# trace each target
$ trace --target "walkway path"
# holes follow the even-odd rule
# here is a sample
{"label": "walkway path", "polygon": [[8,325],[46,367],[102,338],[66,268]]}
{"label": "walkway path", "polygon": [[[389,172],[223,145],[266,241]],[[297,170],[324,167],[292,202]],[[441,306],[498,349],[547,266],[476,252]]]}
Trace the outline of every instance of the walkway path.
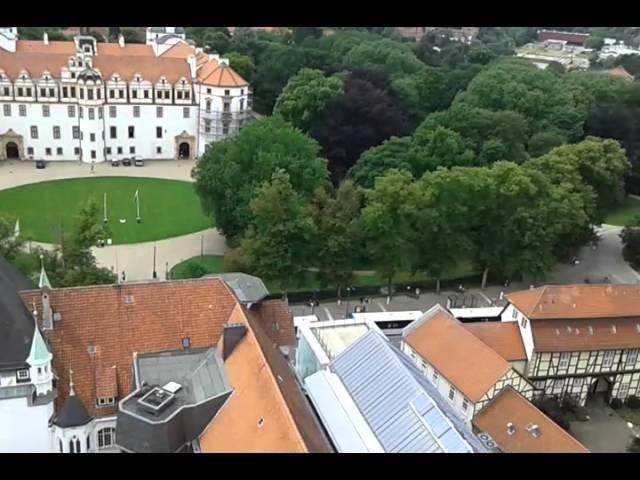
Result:
{"label": "walkway path", "polygon": [[[135,244],[119,245],[93,249],[98,265],[119,272],[125,271],[127,280],[145,280],[153,278],[153,265],[154,245],[156,248],[156,272],[159,278],[165,278],[166,271],[187,258],[200,255],[202,251],[206,255],[223,255],[225,250],[225,239],[216,229],[212,228],[199,232],[163,240]],[[52,162],[47,164],[47,168],[40,170],[36,169],[33,162],[3,161],[0,165],[0,190],[23,185],[45,181],[99,176],[123,176],[157,178],[191,181],[190,173],[196,161],[147,161],[144,167],[113,167],[108,163],[95,164],[93,174],[89,165],[78,162]],[[50,250],[55,246],[51,244],[33,242],[33,244]]]}

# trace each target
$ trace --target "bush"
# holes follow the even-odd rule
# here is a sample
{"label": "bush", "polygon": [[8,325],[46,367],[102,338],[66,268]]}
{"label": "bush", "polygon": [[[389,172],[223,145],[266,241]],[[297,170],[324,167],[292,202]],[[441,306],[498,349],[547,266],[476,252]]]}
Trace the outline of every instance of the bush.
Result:
{"label": "bush", "polygon": [[623,401],[617,398],[615,398],[610,401],[610,407],[615,410],[616,410],[620,409],[623,405]]}
{"label": "bush", "polygon": [[627,452],[630,453],[640,453],[640,439],[636,438],[635,437],[627,448]]}
{"label": "bush", "polygon": [[184,278],[198,278],[202,277],[207,273],[207,269],[202,265],[194,262],[195,263],[188,263],[184,270]]}
{"label": "bush", "polygon": [[635,395],[630,395],[625,402],[627,407],[632,409],[636,409],[640,408],[640,398],[639,398]]}

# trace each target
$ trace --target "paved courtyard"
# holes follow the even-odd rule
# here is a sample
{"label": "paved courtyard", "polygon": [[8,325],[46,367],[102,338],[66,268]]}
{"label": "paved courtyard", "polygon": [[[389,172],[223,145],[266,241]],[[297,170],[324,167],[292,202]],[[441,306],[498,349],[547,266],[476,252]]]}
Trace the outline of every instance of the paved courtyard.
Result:
{"label": "paved courtyard", "polygon": [[590,420],[583,422],[572,422],[570,433],[593,453],[625,453],[627,446],[631,440],[632,434],[625,421],[612,409],[604,403],[596,403],[590,402],[587,407],[589,411]]}

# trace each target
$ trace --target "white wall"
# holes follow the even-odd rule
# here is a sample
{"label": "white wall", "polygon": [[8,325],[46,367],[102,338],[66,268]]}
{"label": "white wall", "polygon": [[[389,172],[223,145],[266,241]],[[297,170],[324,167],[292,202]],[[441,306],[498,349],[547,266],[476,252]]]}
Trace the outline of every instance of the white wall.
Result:
{"label": "white wall", "polygon": [[515,307],[510,304],[502,314],[501,320],[504,322],[507,321],[517,321],[527,358],[530,361],[532,357],[534,349],[534,345],[531,325],[531,321]]}
{"label": "white wall", "polygon": [[53,402],[39,406],[28,406],[28,401],[25,397],[0,400],[0,453],[51,453],[51,434],[48,424],[49,419],[53,413]]}

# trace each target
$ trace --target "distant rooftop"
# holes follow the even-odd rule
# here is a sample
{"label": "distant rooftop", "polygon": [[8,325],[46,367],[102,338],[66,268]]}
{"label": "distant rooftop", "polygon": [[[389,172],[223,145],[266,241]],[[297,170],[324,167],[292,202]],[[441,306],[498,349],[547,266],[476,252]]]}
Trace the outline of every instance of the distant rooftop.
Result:
{"label": "distant rooftop", "polygon": [[207,275],[207,277],[218,278],[222,279],[234,292],[239,301],[244,304],[256,303],[270,294],[263,281],[258,277],[242,273],[223,273],[221,274],[215,274]]}

